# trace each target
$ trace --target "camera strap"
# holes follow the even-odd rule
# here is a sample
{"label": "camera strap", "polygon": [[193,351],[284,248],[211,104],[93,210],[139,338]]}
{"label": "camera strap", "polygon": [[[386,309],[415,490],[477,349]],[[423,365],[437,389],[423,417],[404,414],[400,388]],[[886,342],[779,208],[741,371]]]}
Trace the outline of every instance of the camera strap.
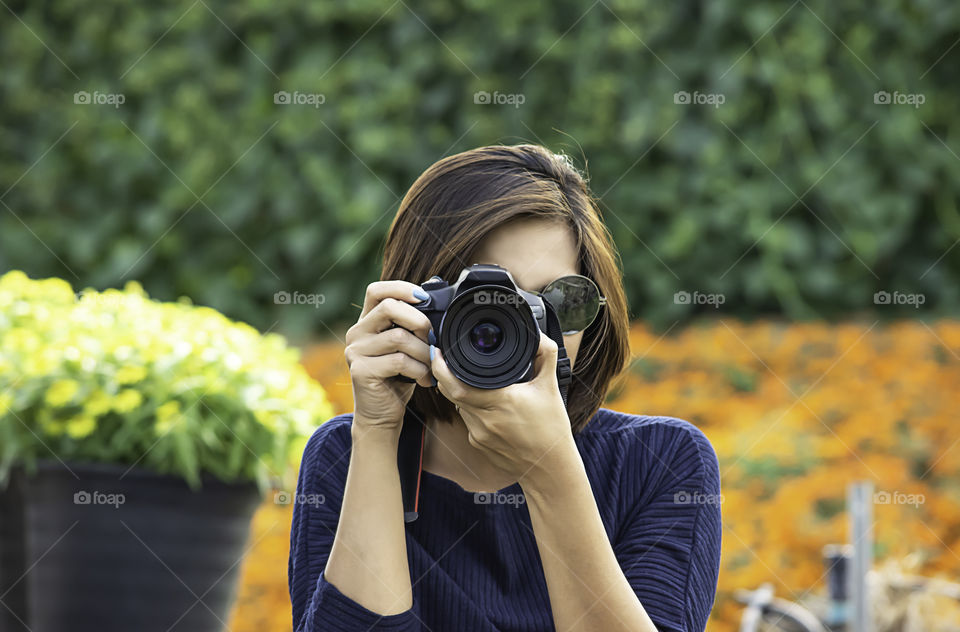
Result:
{"label": "camera strap", "polygon": [[562,332],[558,318],[551,304],[547,300],[543,300],[545,308],[547,325],[547,335],[556,342],[558,347],[557,364],[556,368],[558,385],[565,408],[567,407],[567,396],[569,385],[572,380],[572,372],[569,358],[567,355],[563,340]]}
{"label": "camera strap", "polygon": [[[422,475],[424,441],[427,429],[425,421],[422,416],[409,402],[406,407],[398,447],[398,463],[405,524],[417,520],[419,510],[419,500]],[[565,409],[566,408],[569,385],[572,379],[570,364],[563,342],[562,333],[557,316],[548,302],[544,301],[546,307],[547,335],[558,344],[557,369],[557,381]]]}
{"label": "camera strap", "polygon": [[406,407],[398,447],[398,466],[400,477],[401,491],[404,514],[404,522],[411,522],[417,519],[419,508],[420,485],[422,476],[423,450],[426,431],[426,424],[419,412],[409,402]]}

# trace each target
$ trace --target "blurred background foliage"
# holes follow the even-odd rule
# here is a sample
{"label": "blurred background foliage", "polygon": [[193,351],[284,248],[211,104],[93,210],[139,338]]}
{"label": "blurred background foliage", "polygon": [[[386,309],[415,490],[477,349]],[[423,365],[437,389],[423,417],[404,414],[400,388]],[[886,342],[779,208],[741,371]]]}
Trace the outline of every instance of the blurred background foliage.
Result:
{"label": "blurred background foliage", "polygon": [[[779,312],[795,319],[843,317],[876,310],[875,291],[922,293],[924,313],[955,313],[960,305],[960,169],[957,110],[960,5],[950,0],[882,0],[865,7],[817,0],[793,3],[620,0],[505,3],[486,0],[403,2],[186,1],[145,4],[103,0],[95,8],[75,0],[10,1],[0,24],[0,203],[0,270],[21,269],[32,277],[61,276],[76,286],[119,287],[132,278],[162,301],[187,296],[264,330],[275,328],[294,337],[324,335],[356,320],[365,285],[378,277],[383,238],[404,192],[424,169],[442,156],[491,143],[540,142],[584,164],[622,254],[632,314],[661,328],[715,308],[674,302],[675,291],[724,293],[723,313],[745,318]],[[323,294],[322,305],[276,305],[273,296],[279,291]],[[277,91],[323,94],[322,105],[275,104]],[[924,95],[923,105],[876,104],[877,91]],[[78,92],[124,95],[122,106],[76,104]],[[674,103],[677,92],[723,95],[721,106]],[[475,103],[478,91],[522,96],[522,106]],[[883,315],[918,314],[908,305],[883,310]]]}

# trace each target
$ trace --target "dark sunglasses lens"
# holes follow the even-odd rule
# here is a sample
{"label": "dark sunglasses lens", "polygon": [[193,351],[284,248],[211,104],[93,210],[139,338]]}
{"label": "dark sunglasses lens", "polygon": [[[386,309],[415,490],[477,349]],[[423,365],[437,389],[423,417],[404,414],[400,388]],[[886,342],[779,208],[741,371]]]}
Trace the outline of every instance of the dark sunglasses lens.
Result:
{"label": "dark sunglasses lens", "polygon": [[567,276],[556,280],[545,287],[541,293],[544,298],[549,301],[557,314],[561,329],[564,334],[569,335],[587,328],[596,317],[600,306],[600,298],[597,286],[589,278],[580,276]]}

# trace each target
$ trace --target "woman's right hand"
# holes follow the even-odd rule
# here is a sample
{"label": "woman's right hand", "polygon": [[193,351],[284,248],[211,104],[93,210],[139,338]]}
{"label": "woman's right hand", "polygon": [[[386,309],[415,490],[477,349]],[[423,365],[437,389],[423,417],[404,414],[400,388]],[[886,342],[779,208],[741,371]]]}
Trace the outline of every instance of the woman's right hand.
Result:
{"label": "woman's right hand", "polygon": [[[351,375],[354,398],[354,426],[358,428],[372,427],[400,432],[406,405],[417,384],[427,388],[433,385],[430,365],[428,336],[432,326],[428,317],[410,304],[421,302],[413,293],[419,286],[403,280],[375,281],[367,286],[363,308],[359,320],[347,330],[345,356]],[[417,381],[405,382],[392,378],[400,373]]]}

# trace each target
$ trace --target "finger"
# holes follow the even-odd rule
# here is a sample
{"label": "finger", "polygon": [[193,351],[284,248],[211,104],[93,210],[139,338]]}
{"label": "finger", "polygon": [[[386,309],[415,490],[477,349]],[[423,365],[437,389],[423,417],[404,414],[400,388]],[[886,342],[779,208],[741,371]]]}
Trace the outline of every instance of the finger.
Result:
{"label": "finger", "polygon": [[415,297],[413,292],[420,287],[413,283],[402,280],[387,280],[370,283],[367,287],[363,306],[360,318],[365,316],[386,298],[392,298],[407,301],[413,303],[420,302],[421,299]]}
{"label": "finger", "polygon": [[470,406],[478,408],[486,408],[491,399],[495,397],[496,391],[476,388],[465,383],[452,373],[445,361],[439,348],[434,346],[434,356],[430,368],[437,381],[437,388],[447,399],[456,404]]}
{"label": "finger", "polygon": [[394,327],[378,333],[362,337],[347,346],[345,352],[348,356],[378,356],[400,351],[405,353],[425,365],[429,365],[429,345],[407,330],[400,327]]}
{"label": "finger", "polygon": [[559,349],[558,344],[541,330],[540,333],[540,342],[534,362],[535,372],[534,382],[548,385],[554,388],[559,388],[556,375],[556,371],[558,354]]}
{"label": "finger", "polygon": [[453,375],[446,363],[439,348],[431,345],[432,358],[429,367],[433,376],[437,381],[437,388],[444,397],[455,404],[461,404],[461,399],[465,394],[465,384]]}
{"label": "finger", "polygon": [[360,356],[353,361],[350,367],[351,375],[355,378],[369,378],[385,380],[398,375],[403,375],[413,379],[419,383],[424,380],[429,381],[429,368],[424,364],[401,352],[377,356]]}
{"label": "finger", "polygon": [[386,297],[364,317],[359,320],[350,330],[351,337],[348,341],[359,334],[365,335],[379,333],[396,326],[406,329],[425,342],[428,340],[428,333],[432,326],[428,316],[410,304],[392,297]]}
{"label": "finger", "polygon": [[[358,358],[389,355],[400,351],[426,367],[429,365],[429,346],[405,329],[397,327],[376,334],[365,336],[350,344],[345,348],[344,352],[349,368]],[[417,383],[424,388],[432,388],[433,384],[429,369],[426,376],[417,379]]]}

